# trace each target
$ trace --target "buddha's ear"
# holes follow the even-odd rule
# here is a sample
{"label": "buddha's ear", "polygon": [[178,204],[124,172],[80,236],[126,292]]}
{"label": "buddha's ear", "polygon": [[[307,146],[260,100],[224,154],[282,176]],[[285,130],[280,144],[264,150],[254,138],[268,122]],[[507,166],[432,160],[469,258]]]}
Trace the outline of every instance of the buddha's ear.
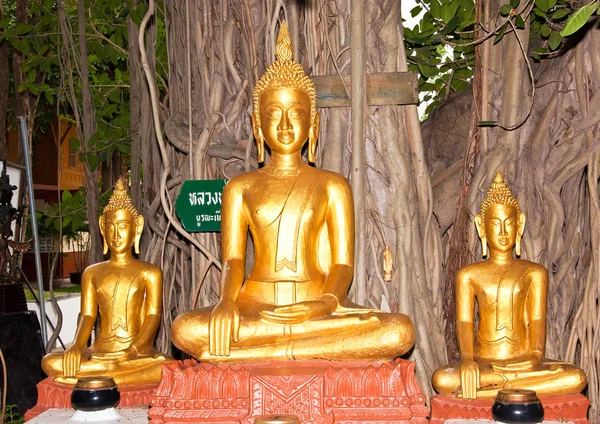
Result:
{"label": "buddha's ear", "polygon": [[516,237],[515,244],[515,254],[520,257],[521,255],[521,239],[524,232],[524,228],[526,220],[524,213],[520,213],[518,219],[518,224]]}
{"label": "buddha's ear", "polygon": [[477,231],[482,244],[482,256],[485,257],[487,256],[487,240],[486,235],[485,228],[482,216],[480,214],[476,214],[474,219]]}
{"label": "buddha's ear", "polygon": [[316,111],[314,120],[312,126],[311,124],[311,129],[313,133],[315,140],[318,139],[319,131],[320,119],[320,115],[318,111]]}
{"label": "buddha's ear", "polygon": [[135,220],[135,230],[134,245],[135,253],[138,254],[140,253],[139,247],[141,236],[143,230],[144,224],[144,219],[142,215],[138,215]]}
{"label": "buddha's ear", "polygon": [[520,213],[519,215],[518,224],[518,229],[517,234],[518,232],[518,237],[521,237],[524,233],[524,229],[526,221],[526,217],[524,213]]}
{"label": "buddha's ear", "polygon": [[309,132],[308,158],[310,163],[316,163],[316,150],[319,128],[319,114],[317,110],[313,123],[312,123],[310,127]]}
{"label": "buddha's ear", "polygon": [[251,115],[252,120],[253,132],[257,145],[257,150],[258,162],[260,163],[264,162],[264,137],[261,129],[259,125],[257,116],[254,111]]}
{"label": "buddha's ear", "polygon": [[106,254],[108,251],[108,245],[106,241],[105,228],[105,221],[104,216],[100,216],[99,219],[99,226],[103,241],[103,254]]}

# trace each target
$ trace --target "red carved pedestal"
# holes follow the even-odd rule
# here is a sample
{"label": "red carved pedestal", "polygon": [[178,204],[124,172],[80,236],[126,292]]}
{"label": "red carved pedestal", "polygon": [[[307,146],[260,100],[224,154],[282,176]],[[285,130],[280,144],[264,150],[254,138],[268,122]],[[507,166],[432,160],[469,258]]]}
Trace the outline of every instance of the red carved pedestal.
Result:
{"label": "red carved pedestal", "polygon": [[[492,420],[491,408],[493,404],[494,400],[465,400],[443,395],[437,395],[431,399],[431,413],[430,424],[443,424],[446,420],[455,419],[463,419],[467,420],[478,419],[487,419]],[[575,395],[541,397],[540,399],[544,408],[544,421],[550,421],[571,422],[575,424],[589,424],[587,417],[587,411],[590,404],[589,400],[579,393]]]}
{"label": "red carved pedestal", "polygon": [[194,360],[166,363],[162,368],[162,381],[151,400],[149,415],[152,424],[193,422],[198,423],[253,423],[256,416],[289,414],[298,416],[301,423],[313,423],[317,424],[371,422],[382,423],[426,423],[428,414],[424,396],[415,380],[414,363],[402,360],[386,363],[313,361],[305,362],[277,362],[253,364],[221,365],[199,364]]}
{"label": "red carved pedestal", "polygon": [[[38,403],[24,414],[25,422],[31,419],[51,408],[72,408],[70,400],[73,386],[56,383],[52,378],[49,377],[37,384],[38,396]],[[151,394],[157,388],[157,384],[151,385],[127,386],[119,386],[119,390],[121,399],[118,407],[133,407],[146,406],[150,405]]]}

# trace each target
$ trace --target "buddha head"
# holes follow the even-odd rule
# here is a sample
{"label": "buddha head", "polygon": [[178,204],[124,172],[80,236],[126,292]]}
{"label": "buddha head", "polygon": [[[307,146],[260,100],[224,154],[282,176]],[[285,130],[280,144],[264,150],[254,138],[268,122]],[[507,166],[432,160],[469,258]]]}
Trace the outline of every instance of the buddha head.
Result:
{"label": "buddha head", "polygon": [[491,186],[486,195],[481,205],[480,213],[475,216],[475,222],[478,233],[482,243],[482,252],[483,256],[487,256],[487,249],[489,245],[490,251],[505,253],[511,252],[515,246],[516,255],[520,257],[521,251],[521,240],[523,233],[526,219],[524,214],[520,212],[520,207],[517,201],[512,194],[510,189],[506,184],[501,173],[498,171]]}
{"label": "buddha head", "polygon": [[111,253],[121,253],[130,252],[132,246],[135,246],[135,252],[139,254],[139,243],[144,224],[144,217],[138,213],[126,191],[126,179],[120,179],[116,184],[112,195],[103,210],[103,214],[99,219],[100,228],[103,238],[103,253],[106,254],[110,248]]}
{"label": "buddha head", "polygon": [[276,45],[276,59],[267,69],[254,88],[253,102],[254,110],[252,117],[254,136],[257,141],[258,158],[259,162],[264,162],[264,142],[266,141],[273,152],[286,154],[300,151],[307,139],[309,139],[308,157],[310,162],[315,162],[316,144],[318,136],[319,120],[319,115],[316,108],[316,92],[314,84],[305,73],[301,65],[293,60],[293,53],[291,40],[287,25],[284,20],[281,25]]}

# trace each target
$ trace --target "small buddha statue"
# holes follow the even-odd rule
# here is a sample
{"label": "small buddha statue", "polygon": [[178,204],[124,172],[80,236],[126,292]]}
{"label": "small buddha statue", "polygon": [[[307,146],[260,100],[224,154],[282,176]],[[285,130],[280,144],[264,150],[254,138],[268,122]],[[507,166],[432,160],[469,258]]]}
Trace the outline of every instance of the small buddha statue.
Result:
{"label": "small buddha statue", "polygon": [[[406,353],[414,344],[414,327],[409,317],[359,307],[348,300],[347,292],[353,277],[354,222],[352,193],[347,180],[340,175],[310,166],[302,160],[301,151],[307,140],[309,161],[314,163],[319,124],[314,83],[306,76],[301,65],[293,60],[292,43],[284,22],[277,39],[276,59],[257,83],[254,93],[253,129],[258,146],[259,162],[264,160],[264,141],[270,147],[270,162],[257,171],[245,173],[232,178],[224,188],[222,206],[222,294],[217,306],[195,310],[181,315],[172,323],[172,340],[178,348],[202,361],[231,363],[282,360],[388,360]],[[255,255],[254,266],[245,277],[245,254],[248,229],[254,242]]]}
{"label": "small buddha statue", "polygon": [[[460,364],[444,366],[435,371],[432,384],[438,392],[467,399],[484,398],[494,398],[500,389],[526,389],[535,390],[539,396],[577,394],[586,386],[586,377],[583,371],[568,363],[548,360],[544,358],[546,338],[546,310],[548,283],[547,270],[541,265],[513,257],[513,249],[516,245],[516,255],[520,257],[520,244],[525,224],[525,216],[504,181],[499,171],[482,204],[480,214],[475,215],[475,223],[481,242],[484,257],[489,247],[489,259],[459,269],[456,280],[456,327],[460,356]],[[475,300],[478,305],[479,325],[475,333]]]}
{"label": "small buddha statue", "polygon": [[[159,267],[133,258],[132,247],[139,253],[139,242],[145,220],[134,207],[126,191],[124,179],[116,183],[113,194],[99,219],[100,227],[104,242],[104,254],[110,249],[110,260],[87,267],[82,275],[81,290],[81,306],[80,319],[73,343],[64,353],[51,353],[42,358],[42,368],[47,375],[64,384],[75,384],[78,378],[86,376],[111,376],[118,385],[138,385],[159,383],[161,378],[161,364],[170,359],[154,350],[154,340],[160,323],[162,300],[162,272]],[[92,345],[87,347],[99,310],[100,324]]]}

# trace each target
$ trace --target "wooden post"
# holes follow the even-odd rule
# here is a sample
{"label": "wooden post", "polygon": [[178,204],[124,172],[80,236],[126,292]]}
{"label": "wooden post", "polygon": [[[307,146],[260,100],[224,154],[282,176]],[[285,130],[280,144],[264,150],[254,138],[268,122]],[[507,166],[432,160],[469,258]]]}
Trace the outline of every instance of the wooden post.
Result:
{"label": "wooden post", "polygon": [[366,110],[367,106],[366,97],[366,63],[364,59],[365,51],[365,0],[352,0],[351,25],[351,84],[352,138],[352,168],[351,172],[352,186],[354,193],[355,223],[355,251],[354,282],[357,286],[357,303],[365,306],[367,299],[366,274],[366,222],[364,194],[365,190],[365,166]]}

